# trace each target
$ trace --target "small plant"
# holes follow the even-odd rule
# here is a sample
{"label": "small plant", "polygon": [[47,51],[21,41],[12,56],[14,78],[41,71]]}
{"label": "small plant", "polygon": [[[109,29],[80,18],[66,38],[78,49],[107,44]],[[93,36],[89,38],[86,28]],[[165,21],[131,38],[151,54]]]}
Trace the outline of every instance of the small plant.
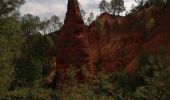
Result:
{"label": "small plant", "polygon": [[81,67],[82,74],[86,80],[87,77],[88,79],[88,70],[86,65],[84,65]]}
{"label": "small plant", "polygon": [[169,78],[170,72],[170,68],[168,64],[168,59],[167,61],[168,56],[163,52],[160,53],[162,54],[153,55],[149,55],[146,60],[147,60],[147,64],[146,62],[142,67],[140,71],[141,71],[140,76],[142,76],[145,83],[145,84],[137,88],[136,94],[140,97],[145,99],[143,100],[168,100],[170,92],[169,93],[170,85],[170,76]]}
{"label": "small plant", "polygon": [[69,79],[71,84],[74,85],[76,80],[76,76],[78,71],[75,66],[71,65],[70,65],[67,71],[68,79]]}
{"label": "small plant", "polygon": [[144,34],[146,38],[150,38],[154,35],[153,31],[156,26],[156,22],[154,18],[153,18],[149,19],[149,20],[145,22],[145,34]]}
{"label": "small plant", "polygon": [[96,65],[97,72],[102,70],[102,67],[104,63],[102,59],[103,58],[101,58],[97,59],[97,61],[95,63],[95,67]]}
{"label": "small plant", "polygon": [[147,22],[146,21],[145,27],[147,31],[151,31],[155,28],[156,24],[156,22],[154,18],[149,19]]}

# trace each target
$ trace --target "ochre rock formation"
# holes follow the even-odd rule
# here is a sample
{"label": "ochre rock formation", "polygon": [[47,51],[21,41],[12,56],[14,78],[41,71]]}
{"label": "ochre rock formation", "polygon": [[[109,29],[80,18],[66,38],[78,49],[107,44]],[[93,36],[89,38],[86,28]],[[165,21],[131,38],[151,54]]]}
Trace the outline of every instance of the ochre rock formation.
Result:
{"label": "ochre rock formation", "polygon": [[[134,75],[142,53],[151,53],[156,54],[160,53],[160,49],[163,48],[165,49],[166,53],[170,53],[170,22],[169,17],[170,19],[170,1],[168,0],[164,10],[160,10],[154,6],[147,8],[140,12],[132,14],[122,17],[121,16],[113,17],[112,15],[105,13],[102,14],[98,17],[102,22],[104,26],[100,36],[100,48],[101,52],[100,56],[102,63],[101,73],[110,73],[118,69],[125,70]],[[59,38],[56,48],[56,66],[53,67],[50,73],[49,78],[50,83],[55,84],[59,81],[65,80],[67,71],[70,65],[76,66],[80,70],[77,76],[81,81],[82,77],[81,72],[82,65],[88,65],[90,73],[96,72],[96,63],[99,58],[98,53],[98,34],[96,23],[95,21],[85,28],[79,8],[77,0],[68,0],[68,7],[65,21],[63,26],[60,31]],[[150,20],[154,21],[154,25],[151,29],[147,30],[146,25]],[[61,77],[57,77],[57,73],[61,73]],[[147,35],[151,33],[151,35]]]}
{"label": "ochre rock formation", "polygon": [[[133,75],[134,75],[135,72],[140,59],[140,55],[144,53],[154,54],[158,54],[161,52],[161,48],[164,48],[166,53],[170,53],[170,40],[169,42],[170,34],[170,19],[169,21],[170,13],[170,3],[167,3],[164,10],[157,9],[159,8],[155,6],[152,6],[148,8],[147,8],[140,12],[122,17],[121,16],[113,17],[112,15],[105,13],[101,14],[98,18],[99,19],[104,23],[104,29],[101,35],[100,42],[102,61],[103,59],[102,71],[103,73],[107,73],[112,72],[118,69],[124,69],[126,70]],[[86,30],[88,35],[90,54],[91,59],[93,63],[98,59],[97,56],[97,33],[96,29],[95,20]],[[154,20],[154,25],[154,26],[151,30],[147,30],[147,25],[146,25],[150,20]],[[146,34],[148,34],[153,34],[150,36]],[[149,23],[149,24],[153,24],[153,23]]]}
{"label": "ochre rock formation", "polygon": [[[88,65],[89,59],[88,44],[86,36],[84,32],[84,23],[79,9],[79,5],[77,1],[78,0],[68,0],[68,6],[66,16],[66,20],[65,18],[64,24],[60,31],[59,39],[56,47],[56,63],[49,75],[49,82],[50,82],[55,85],[55,84],[60,83],[64,84],[65,81],[67,77],[67,69],[71,66],[72,66],[76,67],[78,71],[77,76],[79,81],[82,81],[83,77],[81,73],[82,67],[84,67]],[[59,82],[57,81],[58,79],[59,81]]]}

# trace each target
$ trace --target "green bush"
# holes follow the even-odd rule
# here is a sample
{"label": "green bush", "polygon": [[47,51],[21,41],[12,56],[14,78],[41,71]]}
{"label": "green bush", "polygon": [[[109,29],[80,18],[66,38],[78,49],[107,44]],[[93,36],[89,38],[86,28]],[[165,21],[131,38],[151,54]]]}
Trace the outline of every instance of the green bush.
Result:
{"label": "green bush", "polygon": [[152,18],[148,20],[145,24],[145,35],[147,38],[151,38],[154,34],[153,31],[156,26],[156,22],[154,18]]}
{"label": "green bush", "polygon": [[156,22],[154,18],[149,19],[147,22],[146,21],[145,27],[147,31],[151,31],[155,28],[156,24]]}
{"label": "green bush", "polygon": [[3,97],[1,94],[0,99],[1,100],[53,100],[52,98],[55,96],[57,96],[57,92],[56,91],[40,88],[20,88],[22,89],[13,90],[15,91],[10,91],[6,93],[4,93]]}

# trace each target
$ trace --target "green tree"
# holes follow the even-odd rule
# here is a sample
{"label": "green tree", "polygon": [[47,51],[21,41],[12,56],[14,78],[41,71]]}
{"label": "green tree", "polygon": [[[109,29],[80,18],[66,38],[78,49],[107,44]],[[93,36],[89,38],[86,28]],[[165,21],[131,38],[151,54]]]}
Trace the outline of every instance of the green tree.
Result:
{"label": "green tree", "polygon": [[[39,33],[35,34],[34,34],[30,36],[29,45],[30,51],[28,51],[27,43],[24,44],[22,48],[22,51],[20,56],[16,61],[16,69],[15,67],[16,75],[16,82],[19,86],[18,87],[26,86],[30,86],[34,85],[34,82],[39,79],[42,79],[43,75],[43,69],[44,59],[44,55],[46,44],[44,38],[44,36]],[[32,56],[31,57],[31,59],[30,59],[28,55]]]}
{"label": "green tree", "polygon": [[92,23],[92,22],[94,19],[94,14],[91,12],[89,15],[89,17],[87,19],[88,24]]}
{"label": "green tree", "polygon": [[[46,42],[44,36],[40,33],[40,29],[44,28],[47,26],[43,27],[39,25],[41,25],[40,19],[38,16],[34,16],[30,14],[29,14],[22,16],[20,20],[22,30],[25,34],[25,42],[23,45],[22,50],[22,54],[16,61],[15,71],[17,72],[16,77],[16,84],[20,85],[17,87],[28,86],[32,86],[36,80],[40,79],[44,78],[44,69],[45,63],[44,65],[45,59],[44,55],[45,57]],[[43,24],[46,25],[46,24],[47,23]]]}
{"label": "green tree", "polygon": [[169,78],[170,72],[169,57],[170,55],[166,54],[163,52],[160,53],[162,54],[153,55],[149,55],[146,61],[149,63],[145,63],[145,66],[142,66],[141,71],[140,69],[141,74],[140,74],[143,78],[145,82],[145,84],[137,89],[137,93],[139,97],[145,98],[145,100],[168,100],[170,96],[169,97],[170,91],[169,93],[170,85],[170,76]]}
{"label": "green tree", "polygon": [[149,1],[151,5],[155,5],[161,8],[163,8],[165,6],[166,2],[166,0],[147,0]]}
{"label": "green tree", "polygon": [[137,6],[133,8],[135,9],[131,10],[134,12],[135,11],[139,11],[143,10],[143,9],[151,6],[154,5],[161,8],[162,9],[165,5],[167,1],[165,0],[134,0],[137,4]]}
{"label": "green tree", "polygon": [[3,17],[7,16],[14,11],[17,10],[18,7],[20,7],[20,5],[24,3],[24,0],[0,0],[0,17]]}
{"label": "green tree", "polygon": [[102,0],[99,4],[98,7],[100,10],[100,12],[103,12],[108,13],[110,9],[110,5],[106,0]]}
{"label": "green tree", "polygon": [[52,27],[53,32],[54,32],[60,29],[62,25],[62,24],[60,20],[59,16],[53,15],[50,19],[50,20]]}
{"label": "green tree", "polygon": [[1,47],[0,52],[0,74],[0,94],[8,90],[9,89],[12,82],[15,78],[15,63],[14,63],[18,56],[19,56],[22,43],[23,43],[23,38],[21,32],[20,24],[19,21],[16,20],[17,18],[13,16],[9,16],[11,17],[1,18],[0,23],[0,49]]}
{"label": "green tree", "polygon": [[47,21],[42,21],[40,25],[40,29],[41,31],[44,35],[47,34],[48,26],[48,25]]}
{"label": "green tree", "polygon": [[137,4],[143,6],[144,5],[146,1],[149,1],[147,0],[134,0]]}
{"label": "green tree", "polygon": [[32,14],[27,14],[21,17],[21,26],[24,33],[28,36],[32,35],[30,34],[38,33],[40,29],[40,17],[31,15]]}
{"label": "green tree", "polygon": [[94,91],[97,95],[103,95],[108,97],[110,96],[114,98],[114,100],[139,100],[141,99],[136,98],[135,94],[136,90],[136,85],[135,80],[133,80],[129,74],[125,71],[121,70],[122,71],[116,71],[113,73],[109,75],[105,75],[99,74],[99,77],[98,75],[96,79],[95,77],[95,84],[96,82],[95,86]]}
{"label": "green tree", "polygon": [[85,18],[86,14],[85,10],[82,9],[80,10],[83,20],[87,19]]}
{"label": "green tree", "polygon": [[24,0],[0,0],[0,49],[0,70],[0,94],[2,97],[4,93],[7,92],[10,87],[11,83],[14,79],[15,74],[14,67],[14,62],[18,55],[20,51],[20,47],[22,43],[22,37],[20,25],[19,21],[17,20],[18,18],[19,13],[17,12],[17,8],[22,4]]}
{"label": "green tree", "polygon": [[110,10],[113,14],[114,15],[120,15],[120,13],[126,10],[124,4],[124,0],[111,0],[110,5],[111,5]]}
{"label": "green tree", "polygon": [[25,42],[27,42],[28,52],[29,61],[31,61],[31,43],[30,45],[31,35],[34,34],[39,33],[40,29],[40,18],[38,16],[34,16],[30,14],[27,14],[21,17],[21,27],[23,32],[25,33],[27,41]]}
{"label": "green tree", "polygon": [[51,21],[49,19],[45,18],[42,22],[41,20],[40,26],[40,30],[44,35],[48,33],[52,33],[50,31]]}

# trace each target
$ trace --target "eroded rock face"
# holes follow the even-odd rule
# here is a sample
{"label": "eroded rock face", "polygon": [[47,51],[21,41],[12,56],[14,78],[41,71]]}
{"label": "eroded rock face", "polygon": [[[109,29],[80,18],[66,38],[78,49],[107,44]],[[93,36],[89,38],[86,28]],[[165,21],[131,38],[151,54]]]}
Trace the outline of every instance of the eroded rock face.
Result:
{"label": "eroded rock face", "polygon": [[76,65],[82,65],[82,63],[88,63],[88,59],[85,58],[88,57],[87,50],[87,45],[88,45],[85,39],[86,39],[86,37],[84,33],[84,23],[81,16],[77,0],[69,0],[68,3],[68,10],[66,16],[66,18],[64,22],[64,26],[61,28],[59,42],[60,42],[58,47],[59,51],[57,53],[57,58],[58,64]]}
{"label": "eroded rock face", "polygon": [[[170,36],[169,32],[170,26],[170,19],[169,21],[170,13],[170,3],[168,2],[164,11],[160,11],[157,7],[153,6],[147,8],[140,12],[136,14],[130,15],[123,17],[114,17],[113,19],[112,15],[104,13],[99,16],[98,19],[102,21],[104,25],[104,29],[102,33],[101,34],[100,43],[101,57],[103,61],[102,70],[100,70],[104,73],[111,73],[116,70],[118,69],[127,70],[130,74],[135,75],[136,69],[140,61],[141,57],[141,55],[145,53],[148,54],[160,54],[161,50],[161,48],[165,48],[165,53],[170,53],[170,42],[169,40]],[[95,21],[88,27],[87,31],[89,43],[91,62],[95,63],[98,58],[97,55],[97,46],[98,44],[96,27],[95,22]],[[155,23],[154,27],[150,30],[146,29],[148,21],[153,19]],[[153,33],[152,34],[151,36],[146,35],[149,33]]]}
{"label": "eroded rock face", "polygon": [[80,12],[79,7],[77,0],[68,0],[68,6],[66,16],[66,20],[65,18],[64,24],[60,31],[60,34],[56,49],[56,65],[53,69],[51,73],[52,75],[49,77],[51,82],[54,84],[58,84],[57,80],[61,81],[59,82],[61,83],[65,82],[65,81],[67,77],[67,69],[69,69],[71,65],[72,66],[76,67],[78,71],[77,78],[81,81],[80,79],[84,79],[81,77],[83,77],[81,73],[82,67],[83,67],[88,64],[89,60],[88,47],[88,43],[86,39],[86,36],[84,32],[84,23]]}
{"label": "eroded rock face", "polygon": [[[101,72],[106,73],[111,73],[118,69],[126,70],[133,75],[135,74],[138,65],[140,60],[140,55],[143,53],[160,53],[160,47],[164,47],[166,52],[170,54],[170,42],[169,40],[170,36],[169,32],[170,26],[170,19],[169,21],[170,13],[170,2],[167,3],[166,8],[164,12],[160,12],[157,8],[153,6],[149,8],[144,9],[144,11],[138,13],[133,15],[129,15],[124,17],[112,17],[112,15],[105,13],[100,15],[98,18],[103,22],[104,28],[100,36],[100,40],[98,41],[98,33],[95,21],[85,30],[83,21],[80,12],[77,0],[68,0],[68,9],[64,23],[64,25],[61,29],[59,39],[57,43],[56,50],[56,62],[53,67],[48,79],[51,84],[55,86],[58,82],[64,83],[67,77],[67,71],[70,67],[70,65],[76,66],[79,71],[77,75],[78,80],[83,80],[83,75],[81,74],[81,70],[86,64],[89,68],[88,69],[89,73],[92,73],[96,71],[96,63],[99,58],[98,55],[98,42],[100,45],[102,64]],[[154,28],[150,31],[146,30],[145,25],[150,19],[154,19],[156,23]],[[155,33],[150,37],[146,37],[148,32]],[[144,24],[143,28],[140,26]]]}

